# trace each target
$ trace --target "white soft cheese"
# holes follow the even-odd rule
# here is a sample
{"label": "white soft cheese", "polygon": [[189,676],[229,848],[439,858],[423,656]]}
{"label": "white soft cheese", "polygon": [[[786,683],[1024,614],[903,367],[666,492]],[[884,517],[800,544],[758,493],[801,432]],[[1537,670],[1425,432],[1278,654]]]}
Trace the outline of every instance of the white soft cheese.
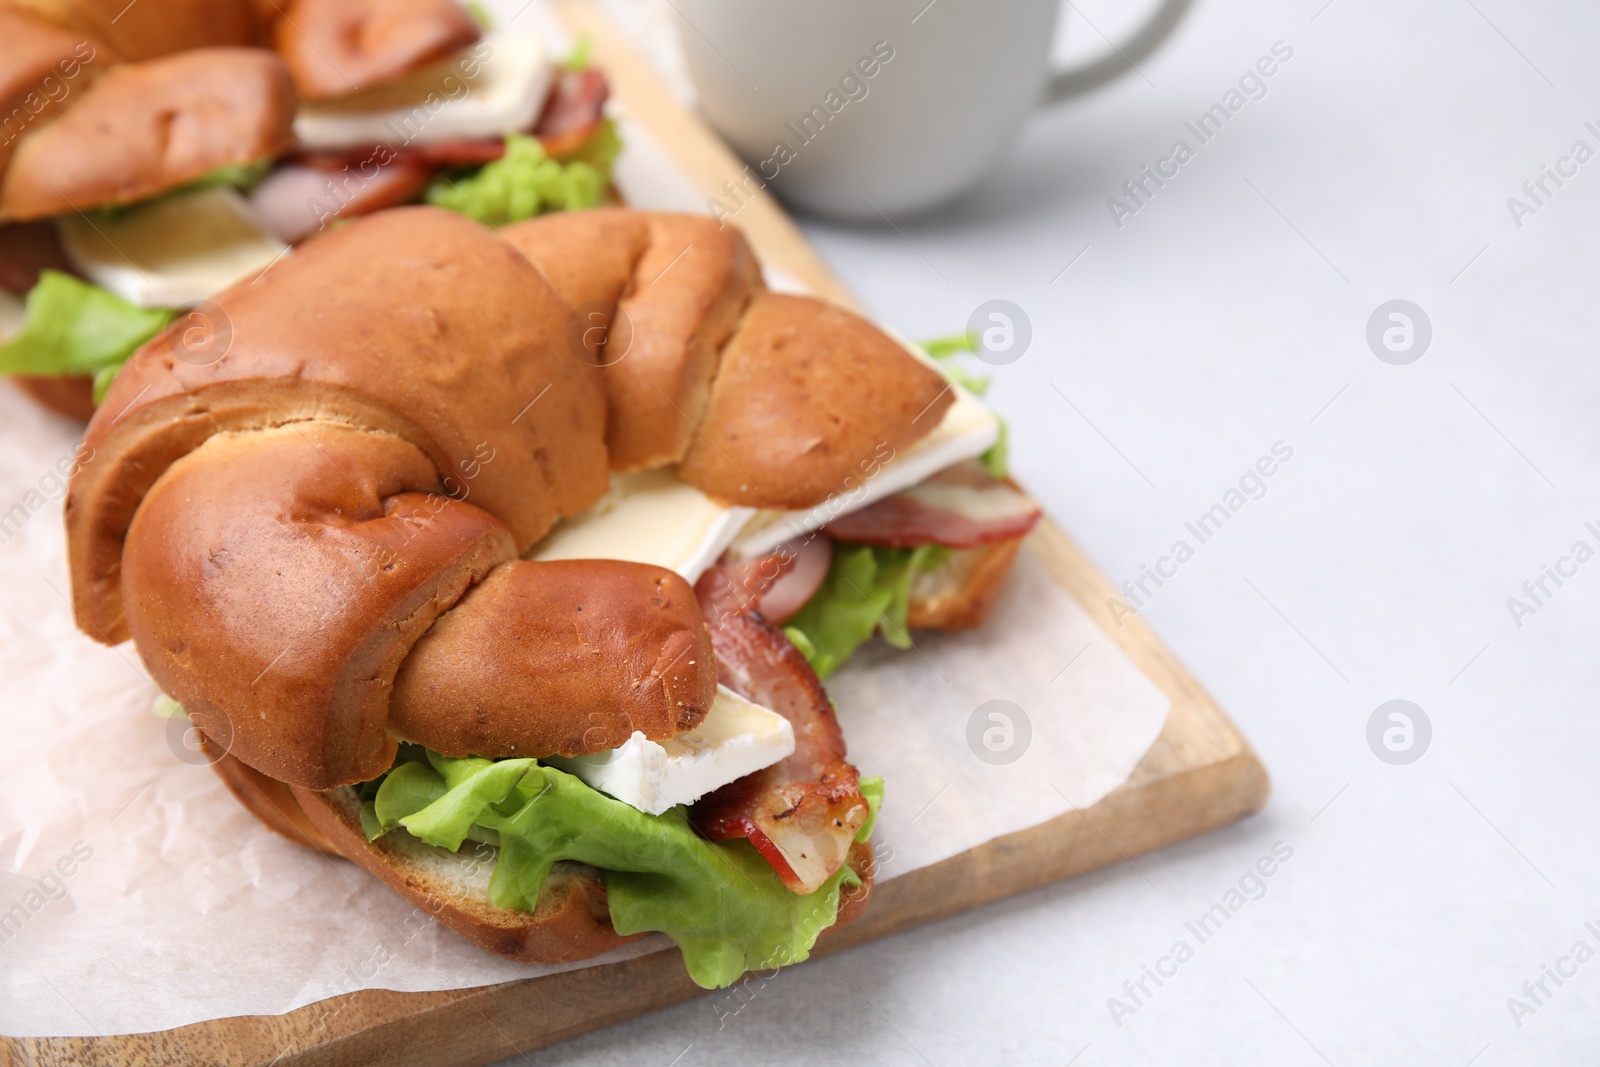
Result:
{"label": "white soft cheese", "polygon": [[808,510],[796,511],[762,510],[752,517],[730,547],[736,556],[747,559],[759,557],[783,543],[912,486],[957,463],[980,456],[999,440],[999,425],[995,416],[968,391],[952,383],[955,400],[933,431],[888,461],[856,488],[837,495]]}
{"label": "white soft cheese", "polygon": [[198,304],[224,289],[269,267],[288,247],[262,227],[245,199],[233,188],[218,187],[169,196],[141,205],[114,219],[75,214],[63,217],[57,224],[68,259],[91,281],[140,307],[180,308]]}
{"label": "white soft cheese", "polygon": [[688,804],[722,786],[779,762],[794,752],[795,742],[792,725],[783,717],[720,686],[709,712],[696,729],[666,741],[651,741],[637,730],[623,746],[606,752],[569,759],[552,758],[548,761],[570,772],[601,792],[649,814],[660,814],[677,805]]}
{"label": "white soft cheese", "polygon": [[0,290],[0,343],[10,339],[22,330],[25,323],[25,305],[22,299],[5,290]]}
{"label": "white soft cheese", "polygon": [[395,148],[456,140],[491,138],[530,129],[538,118],[552,81],[552,64],[539,34],[524,30],[505,30],[491,35],[461,55],[388,85],[331,101],[302,104],[293,127],[302,147],[312,150],[332,150],[382,145]]}
{"label": "white soft cheese", "polygon": [[541,561],[568,559],[610,559],[653,564],[674,570],[691,582],[720,557],[755,512],[748,508],[729,508],[714,503],[699,490],[678,479],[675,469],[666,468],[613,476],[608,494],[585,512],[563,523],[536,545],[530,558]]}
{"label": "white soft cheese", "polygon": [[[999,440],[998,419],[966,390],[952,383],[955,400],[932,432],[880,466],[861,485],[806,511],[760,510],[719,505],[680,479],[671,467],[613,477],[608,495],[586,512],[562,524],[535,547],[529,558],[537,560],[596,558],[651,563],[674,570],[692,583],[728,549],[741,559],[757,558],[779,545],[923,481],[949,466],[981,455]],[[908,345],[914,355],[931,363],[925,355]]]}

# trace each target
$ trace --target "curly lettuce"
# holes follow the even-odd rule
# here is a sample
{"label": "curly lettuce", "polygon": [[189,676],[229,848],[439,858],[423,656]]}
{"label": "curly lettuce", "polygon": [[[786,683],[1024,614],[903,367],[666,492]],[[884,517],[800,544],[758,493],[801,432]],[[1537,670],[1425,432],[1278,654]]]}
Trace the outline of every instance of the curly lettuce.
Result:
{"label": "curly lettuce", "polygon": [[0,373],[48,376],[94,375],[97,401],[122,363],[141,345],[165,328],[175,313],[167,309],[142,309],[101,288],[55,270],[45,270],[25,301],[25,323],[19,332],[0,346]]}
{"label": "curly lettuce", "polygon": [[[957,357],[966,354],[976,354],[981,350],[980,339],[975,333],[965,333],[923,342],[921,348],[936,361],[946,378],[976,396],[984,396],[992,381],[988,376],[974,373],[958,361]],[[995,444],[982,454],[980,460],[995,478],[1004,479],[1008,472],[1009,446],[1009,432],[1007,423],[996,413],[999,437]]]}
{"label": "curly lettuce", "polygon": [[495,18],[481,0],[466,0],[464,6],[470,16],[479,29],[485,33],[492,32],[496,27]]}
{"label": "curly lettuce", "polygon": [[818,590],[784,628],[791,641],[802,651],[819,677],[825,680],[874,634],[881,632],[888,643],[903,650],[912,646],[906,623],[911,585],[917,573],[934,569],[948,557],[948,550],[932,544],[904,550],[840,544],[835,549],[830,571]]}
{"label": "curly lettuce", "polygon": [[571,71],[584,71],[590,67],[592,60],[593,40],[590,34],[585,33],[581,35],[572,49],[562,63],[563,69]]}
{"label": "curly lettuce", "polygon": [[551,158],[536,137],[523,134],[507,135],[505,156],[470,173],[442,174],[430,184],[423,196],[428,203],[461,213],[491,227],[503,226],[548,212],[596,207],[602,202],[618,143],[608,121],[572,156],[562,162]]}
{"label": "curly lettuce", "polygon": [[[749,970],[780,966],[806,959],[819,933],[835,922],[843,888],[860,883],[858,875],[845,865],[812,895],[792,893],[747,841],[710,842],[696,835],[682,807],[654,817],[608,797],[573,776],[532,759],[454,759],[410,746],[385,777],[364,789],[363,824],[370,838],[401,830],[431,844],[455,851],[468,838],[498,846],[499,854],[489,887],[490,901],[500,907],[532,911],[554,863],[578,861],[602,871],[612,924],[621,935],[659,930],[679,945],[691,978],[705,989],[727,987]],[[882,780],[868,779],[860,783],[874,816],[882,802]],[[857,838],[865,841],[874,821],[870,819]]]}
{"label": "curly lettuce", "polygon": [[614,164],[622,149],[623,144],[615,123],[610,117],[603,117],[590,135],[574,149],[559,158],[562,163],[583,162],[594,168],[602,179],[602,187],[610,183]]}
{"label": "curly lettuce", "polygon": [[275,165],[275,158],[270,157],[248,162],[222,165],[175,191],[186,192],[221,187],[231,187],[247,194],[260,185]]}
{"label": "curly lettuce", "polygon": [[97,215],[108,221],[118,220],[148,204],[189,193],[213,188],[226,187],[233,188],[247,195],[261,184],[274,167],[276,161],[272,156],[251,162],[224,164],[189,182],[147,198],[124,203],[108,204],[94,210]]}

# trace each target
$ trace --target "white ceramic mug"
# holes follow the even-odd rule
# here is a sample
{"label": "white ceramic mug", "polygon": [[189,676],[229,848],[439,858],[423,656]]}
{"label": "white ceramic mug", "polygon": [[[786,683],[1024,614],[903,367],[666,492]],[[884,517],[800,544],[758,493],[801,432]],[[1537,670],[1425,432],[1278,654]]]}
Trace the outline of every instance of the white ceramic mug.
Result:
{"label": "white ceramic mug", "polygon": [[1053,72],[1049,54],[1061,0],[680,0],[673,0],[684,50],[704,114],[750,165],[711,207],[717,213],[734,212],[755,183],[768,185],[789,203],[817,214],[856,221],[905,216],[939,205],[975,184],[988,172],[1025,116],[1039,103],[1073,97],[1132,69],[1168,36],[1192,0],[1164,0],[1139,33],[1087,65]]}

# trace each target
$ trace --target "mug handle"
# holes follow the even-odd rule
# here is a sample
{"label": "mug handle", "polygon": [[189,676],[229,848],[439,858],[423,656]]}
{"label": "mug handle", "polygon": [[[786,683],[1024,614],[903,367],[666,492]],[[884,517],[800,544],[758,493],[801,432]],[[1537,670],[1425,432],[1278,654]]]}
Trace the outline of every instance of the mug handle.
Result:
{"label": "mug handle", "polygon": [[1136,64],[1154,52],[1174,30],[1192,3],[1192,0],[1164,0],[1146,24],[1119,46],[1114,44],[1111,52],[1078,66],[1054,72],[1046,86],[1045,101],[1049,104],[1067,100],[1094,89],[1135,68]]}

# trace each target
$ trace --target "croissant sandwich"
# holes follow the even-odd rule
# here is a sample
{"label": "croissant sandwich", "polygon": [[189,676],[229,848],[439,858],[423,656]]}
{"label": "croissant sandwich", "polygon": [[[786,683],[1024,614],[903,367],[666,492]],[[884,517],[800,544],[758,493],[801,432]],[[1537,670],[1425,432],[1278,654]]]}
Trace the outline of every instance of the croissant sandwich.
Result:
{"label": "croissant sandwich", "polygon": [[456,0],[141,0],[133,5],[86,0],[0,0],[0,369],[50,409],[85,421],[127,355],[178,316],[204,331],[210,297],[272,264],[295,245],[343,221],[409,202],[430,201],[498,226],[555,210],[595,206],[610,198],[609,173],[620,143],[603,110],[609,90],[582,50],[562,61],[551,56],[536,33],[514,27],[485,31]]}
{"label": "croissant sandwich", "polygon": [[262,275],[216,295],[216,318],[228,325],[213,361],[189,362],[177,323],[134,352],[91,421],[65,507],[74,610],[81,630],[106,644],[131,639],[172,713],[188,715],[230,791],[268,826],[305,846],[351,859],[488,951],[547,963],[590,957],[654,930],[671,937],[699,985],[726,986],[748,970],[803,960],[818,936],[865,905],[873,875],[870,835],[883,784],[858,773],[820,678],[875,632],[904,641],[909,627],[977,625],[1037,508],[977,461],[997,440],[994,418],[930,362],[854,315],[812,299],[769,292],[743,236],[706,218],[608,209],[549,215],[495,231],[450,210],[416,205],[361,218],[303,246]]}

